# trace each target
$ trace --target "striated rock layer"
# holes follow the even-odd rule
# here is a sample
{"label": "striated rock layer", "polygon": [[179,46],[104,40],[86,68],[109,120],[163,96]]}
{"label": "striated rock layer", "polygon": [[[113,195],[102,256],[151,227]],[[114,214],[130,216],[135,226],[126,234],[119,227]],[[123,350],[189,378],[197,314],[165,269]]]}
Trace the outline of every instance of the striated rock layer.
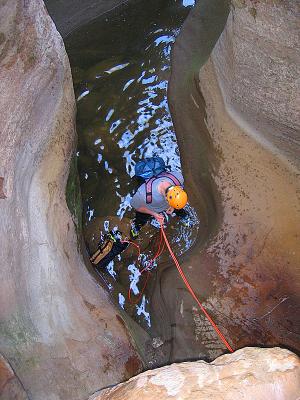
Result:
{"label": "striated rock layer", "polygon": [[[218,40],[222,24],[226,19],[226,2],[219,0],[200,0],[187,19],[173,49],[172,74],[169,90],[169,100],[180,148],[187,189],[192,204],[200,215],[201,228],[198,242],[181,263],[196,292],[234,349],[249,345],[285,345],[299,352],[300,315],[299,310],[300,278],[299,273],[300,251],[299,243],[300,231],[300,184],[297,160],[300,154],[298,125],[299,121],[298,103],[294,101],[297,93],[297,60],[300,52],[295,44],[295,20],[298,14],[299,2],[239,1],[239,6],[231,7],[225,30]],[[212,359],[225,350],[212,329],[179,280],[164,298],[164,316],[169,317],[177,332],[171,345],[171,360],[182,360],[187,350],[190,358],[196,357]],[[160,293],[166,293],[172,272],[168,269],[152,304]],[[152,323],[158,327],[158,335],[166,341],[170,338],[159,328],[160,324],[158,319]]]}
{"label": "striated rock layer", "polygon": [[87,272],[80,254],[75,229],[75,225],[66,204],[65,191],[70,160],[75,146],[75,104],[69,64],[62,40],[49,17],[41,0],[9,0],[0,3],[0,116],[0,236],[1,240],[0,255],[1,264],[0,305],[1,310],[0,351],[9,362],[30,399],[50,398],[54,400],[63,398],[82,399],[102,387],[122,381],[138,371],[141,364],[121,318],[109,301],[108,295]]}
{"label": "striated rock layer", "polygon": [[[205,250],[216,261],[218,273],[214,280],[215,292],[213,296],[221,309],[240,325],[241,332],[235,339],[238,346],[248,344],[283,344],[299,352],[300,315],[299,311],[300,275],[299,267],[300,259],[300,182],[299,178],[300,124],[299,101],[295,100],[299,94],[300,52],[297,42],[297,20],[300,9],[300,2],[244,1],[243,6],[232,8],[225,29],[215,47],[208,63],[201,69],[199,77],[200,88],[206,103],[206,123],[216,154],[216,167],[212,174],[219,196],[219,206],[222,217],[216,234]],[[237,331],[232,325],[232,333]]]}
{"label": "striated rock layer", "polygon": [[299,23],[300,5],[298,1],[290,0],[278,1],[254,0],[232,1],[232,9],[225,28],[212,54],[212,58],[225,103],[227,112],[235,119],[258,141],[263,145],[271,147],[272,151],[283,155],[291,162],[295,163],[299,170],[300,164],[299,150],[300,142],[300,48],[299,44],[300,32]]}
{"label": "striated rock layer", "polygon": [[110,389],[105,389],[99,394],[93,396],[88,400],[121,400],[125,399],[136,400],[176,399],[181,400],[217,400],[221,399],[226,400],[252,399],[259,400],[271,399],[276,400],[299,400],[300,386],[300,362],[298,357],[290,351],[278,348],[269,349],[245,348],[232,354],[220,356],[210,364],[203,361],[189,362],[175,364],[143,373],[131,379],[127,382]]}

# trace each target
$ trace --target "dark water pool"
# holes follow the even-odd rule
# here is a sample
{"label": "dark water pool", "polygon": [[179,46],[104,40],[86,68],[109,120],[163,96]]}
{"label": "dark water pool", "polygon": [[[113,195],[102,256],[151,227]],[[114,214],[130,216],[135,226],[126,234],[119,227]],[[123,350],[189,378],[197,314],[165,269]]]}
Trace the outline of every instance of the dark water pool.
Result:
{"label": "dark water pool", "polygon": [[[145,157],[160,155],[172,170],[180,170],[180,157],[167,100],[167,89],[170,72],[170,57],[173,44],[183,22],[194,3],[193,0],[171,1],[141,1],[119,9],[113,14],[99,18],[70,35],[66,41],[67,50],[70,58],[77,102],[78,161],[83,203],[83,222],[84,230],[96,225],[97,229],[108,230],[133,216],[129,203],[137,184],[133,176],[135,162]],[[121,307],[126,311],[151,335],[151,317],[148,306],[151,299],[146,287],[145,292],[140,298],[137,304],[131,304],[128,300],[128,288],[131,287],[133,296],[139,295],[145,279],[140,273],[135,256],[124,258],[120,257],[110,264],[106,271],[100,271],[106,282],[108,288]],[[193,229],[188,229],[174,219],[169,224],[170,240],[178,256],[188,250],[194,243],[198,230],[198,218],[192,207],[189,207],[195,223]],[[151,258],[158,242],[158,230],[154,227],[150,234],[151,240],[144,254],[144,260]],[[160,261],[169,260],[166,255],[152,265],[156,268]]]}

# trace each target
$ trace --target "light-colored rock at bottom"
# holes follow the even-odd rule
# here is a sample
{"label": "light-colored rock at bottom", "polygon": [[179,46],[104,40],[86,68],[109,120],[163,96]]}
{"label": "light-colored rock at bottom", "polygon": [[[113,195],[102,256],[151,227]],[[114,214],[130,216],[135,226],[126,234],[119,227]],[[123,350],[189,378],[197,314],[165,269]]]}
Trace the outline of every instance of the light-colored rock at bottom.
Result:
{"label": "light-colored rock at bottom", "polygon": [[209,364],[203,361],[189,362],[175,364],[143,373],[116,387],[104,390],[100,394],[92,396],[89,400],[122,400],[126,399],[135,400],[162,400],[169,399],[192,400],[233,400],[238,399],[267,400],[300,400],[300,360],[295,354],[287,350],[279,348],[251,348],[247,347],[230,354],[221,356]]}

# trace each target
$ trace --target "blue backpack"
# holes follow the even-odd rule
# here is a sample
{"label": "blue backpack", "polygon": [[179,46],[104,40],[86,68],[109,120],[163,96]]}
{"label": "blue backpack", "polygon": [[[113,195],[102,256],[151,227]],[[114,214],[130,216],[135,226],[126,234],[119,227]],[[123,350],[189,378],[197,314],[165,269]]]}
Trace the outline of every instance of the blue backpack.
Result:
{"label": "blue backpack", "polygon": [[158,178],[164,177],[168,178],[172,181],[175,186],[181,186],[181,184],[177,178],[172,174],[166,171],[166,166],[163,159],[160,157],[152,157],[150,158],[146,158],[142,161],[137,162],[135,166],[135,176],[139,177],[145,180],[146,190],[146,203],[149,204],[152,202],[152,185],[154,181]]}
{"label": "blue backpack", "polygon": [[142,178],[145,180],[147,180],[152,177],[156,176],[165,171],[166,171],[166,166],[164,160],[160,157],[153,157],[149,158],[146,158],[143,160],[136,163],[135,168],[135,176]]}

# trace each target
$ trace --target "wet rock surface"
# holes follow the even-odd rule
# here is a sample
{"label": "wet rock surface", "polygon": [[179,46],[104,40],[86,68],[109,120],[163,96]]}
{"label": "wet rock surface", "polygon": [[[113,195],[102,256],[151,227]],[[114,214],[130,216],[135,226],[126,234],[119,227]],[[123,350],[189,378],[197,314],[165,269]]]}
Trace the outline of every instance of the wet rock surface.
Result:
{"label": "wet rock surface", "polygon": [[[135,216],[129,206],[130,198],[140,184],[133,176],[135,161],[155,154],[161,156],[172,172],[180,169],[180,158],[174,130],[167,102],[167,87],[170,68],[170,54],[172,46],[183,22],[191,7],[185,7],[182,2],[165,1],[152,1],[139,1],[139,7],[128,6],[122,13],[99,18],[77,31],[65,41],[71,62],[78,108],[77,125],[79,134],[78,161],[82,189],[84,234],[88,247],[92,249],[91,236],[116,227],[128,234],[129,219]],[[104,269],[97,269],[115,300],[140,326],[144,333],[141,346],[149,367],[159,366],[169,362],[172,340],[177,331],[174,326],[171,313],[164,314],[164,299],[179,283],[181,288],[176,302],[182,309],[181,294],[189,296],[177,273],[167,250],[152,264],[150,274],[143,269],[157,253],[161,239],[159,229],[148,223],[142,230],[136,244],[140,246],[142,257],[138,260],[136,247],[132,245]],[[168,218],[166,234],[177,257],[186,254],[198,239],[199,227],[202,223],[192,207],[188,207],[192,227],[188,227],[176,215]],[[153,287],[159,288],[161,281],[169,285],[153,297]],[[167,331],[159,346],[153,345],[153,338],[160,338],[162,329]],[[155,314],[162,318],[157,329],[151,317]],[[166,270],[173,273],[173,279],[165,282]],[[156,303],[149,313],[149,301]],[[186,347],[181,349],[183,353],[190,350]]]}
{"label": "wet rock surface", "polygon": [[105,389],[101,393],[93,395],[89,400],[122,400],[126,398],[133,400],[141,399],[146,400],[162,399],[199,400],[216,399],[233,400],[242,398],[260,400],[271,398],[275,400],[298,400],[300,385],[300,362],[298,357],[290,351],[278,348],[269,349],[245,348],[230,355],[222,355],[209,364],[203,361],[189,362],[175,364],[154,370],[145,372],[131,379],[127,382],[110,389]]}
{"label": "wet rock surface", "polygon": [[76,139],[74,127],[75,103],[69,63],[62,40],[47,13],[42,1],[35,0],[23,2],[14,0],[1,2],[0,11],[1,34],[0,103],[0,197],[1,217],[0,226],[1,248],[0,252],[1,262],[0,306],[1,310],[1,351],[19,378],[26,393],[32,399],[50,398],[55,399],[65,398],[82,399],[102,387],[119,382],[140,370],[141,362],[121,317],[112,305],[106,292],[87,271],[79,250],[80,244],[75,232],[75,225],[67,206],[65,192],[70,160],[74,151]]}
{"label": "wet rock surface", "polygon": [[[134,337],[139,346],[139,350],[148,367],[160,366],[166,363],[170,355],[169,351],[171,340],[154,335],[157,329],[151,327],[152,317],[148,312],[146,306],[146,296],[148,292],[152,293],[152,287],[159,285],[160,276],[170,267],[170,256],[159,229],[151,224],[144,226],[136,240],[132,242],[129,235],[130,225],[130,220],[124,217],[121,221],[117,216],[109,216],[105,217],[97,217],[83,229],[86,245],[92,255],[96,249],[101,237],[110,230],[117,229],[122,233],[122,240],[131,240],[129,246],[106,267],[92,265],[92,272],[105,283],[108,290],[130,318],[127,322],[131,321]],[[199,227],[196,223],[193,227],[183,227],[178,217],[174,217],[167,225],[165,231],[175,253],[181,255],[186,252],[185,241],[189,234],[194,241],[196,239]],[[159,252],[159,258],[152,263],[153,258]],[[164,326],[168,327],[169,321],[164,321]],[[153,313],[161,311],[161,306]],[[148,267],[149,271],[144,268]]]}
{"label": "wet rock surface", "polygon": [[[186,186],[191,206],[195,208],[201,222],[198,237],[191,249],[180,260],[182,268],[196,295],[213,318],[225,336],[234,348],[235,343],[230,340],[228,325],[231,319],[210,299],[210,295],[214,290],[214,283],[212,278],[216,275],[216,265],[209,255],[202,251],[204,243],[212,238],[221,215],[217,211],[217,206],[215,196],[215,185],[212,177],[209,163],[214,159],[214,149],[204,121],[205,115],[205,104],[196,84],[200,66],[206,61],[225,25],[228,13],[228,6],[222,1],[202,1],[192,10],[187,18],[175,43],[172,54],[172,72],[169,87],[168,98],[179,147]],[[207,359],[212,360],[224,352],[225,348],[202,312],[197,306],[179,275],[173,263],[169,262],[166,266],[160,266],[158,279],[151,287],[151,311],[156,310],[153,320],[155,336],[162,337],[165,344],[164,349],[168,356],[170,362],[197,359]]]}
{"label": "wet rock surface", "polygon": [[[244,32],[249,28],[259,43],[262,26],[270,24],[269,42],[276,28],[275,15],[280,20],[285,13],[292,14],[291,21],[296,17],[298,6],[294,3],[280,4],[269,2],[256,2],[260,20],[256,26],[254,17],[249,14],[249,6],[241,8],[232,8],[224,34],[220,37],[209,61],[204,39],[210,25],[220,14],[222,1],[207,2],[203,1],[191,13],[186,21],[173,51],[173,69],[170,87],[170,104],[180,148],[185,177],[197,211],[207,210],[207,242],[193,249],[182,264],[192,282],[204,282],[196,289],[235,349],[249,344],[270,345],[280,344],[299,351],[299,259],[299,173],[295,161],[299,152],[299,143],[294,140],[295,128],[296,102],[289,103],[289,126],[280,128],[284,135],[284,140],[275,141],[270,135],[278,124],[282,110],[275,99],[280,98],[284,85],[286,92],[281,95],[287,97],[297,92],[297,82],[292,76],[295,66],[291,67],[288,84],[279,72],[276,79],[283,82],[277,85],[270,83],[274,79],[267,75],[270,62],[274,64],[273,71],[289,70],[291,60],[284,54],[285,44],[280,41],[292,40],[294,24],[280,24],[281,34],[276,43],[268,47],[272,61],[267,57],[266,50],[262,58],[259,54],[264,45],[255,47],[243,39]],[[183,315],[174,316],[175,324],[188,320],[200,342],[189,342],[183,335],[175,341],[174,348],[194,348],[194,354],[198,354],[203,343],[206,347],[204,351],[211,360],[216,351],[222,351],[210,326],[192,305],[185,302]],[[258,91],[257,106],[255,96],[257,84],[273,90],[264,92],[269,101],[263,107],[264,121],[253,117],[253,112],[259,110],[263,91]],[[242,107],[244,112],[238,115],[229,108],[231,104]],[[247,76],[254,78],[252,91],[245,83]],[[175,294],[169,294],[168,311],[175,302]],[[296,59],[298,50],[290,47],[285,50]],[[225,66],[238,74],[224,77]],[[250,59],[245,47],[250,46],[255,55]],[[275,54],[282,53],[282,58],[275,61]],[[223,86],[226,104],[218,83]],[[288,152],[286,142],[294,143]],[[253,103],[248,116],[248,101]],[[266,36],[269,27],[263,31]],[[233,95],[229,88],[235,88]],[[261,76],[262,68],[266,72]]]}
{"label": "wet rock surface", "polygon": [[99,15],[107,13],[124,4],[128,3],[128,0],[87,0],[83,1],[79,0],[66,0],[62,1],[58,0],[45,0],[45,3],[50,15],[54,20],[58,30],[63,37],[64,37],[80,26],[94,19]]}
{"label": "wet rock surface", "polygon": [[[295,270],[298,210],[296,174],[288,172],[277,153],[274,157],[262,145],[266,139],[264,123],[255,138],[259,144],[244,139],[249,132],[229,122],[217,85],[217,77],[206,73],[211,66],[210,54],[218,40],[212,57],[229,60],[228,70],[234,69],[233,58],[218,50],[229,46],[233,39],[224,34],[218,41],[225,25],[230,8],[228,2],[218,0],[214,1],[199,1],[195,9],[191,11],[174,46],[172,72],[169,94],[169,100],[178,138],[186,184],[191,204],[196,210],[201,222],[199,234],[189,250],[180,260],[187,277],[198,297],[235,349],[251,343],[264,344],[282,343],[297,348],[298,320],[281,319],[281,315],[293,314],[297,306],[297,282]],[[159,348],[163,356],[151,360],[152,366],[161,365],[165,362],[199,358],[213,359],[226,350],[213,329],[196,305],[168,256],[162,260],[149,281],[146,292],[150,307],[152,338],[159,337],[162,343]],[[88,159],[82,186],[87,188],[89,179],[93,182],[92,194],[87,202],[89,211],[110,214],[112,209],[118,210],[119,198],[113,204],[110,187],[99,207],[100,197],[95,189],[99,183],[99,172],[95,181],[90,164],[93,159],[95,171],[103,160],[107,165],[102,177],[108,182],[109,176],[115,174],[120,178],[120,149],[115,150],[119,138],[115,132],[111,117],[114,105],[123,94],[118,94],[110,107],[105,102],[104,107],[108,108],[102,123],[96,110],[101,106],[104,96],[98,96],[93,86],[85,85],[77,97],[87,106],[82,106],[84,122],[95,119],[96,123],[83,133],[85,142],[92,141],[99,146],[99,135],[104,152],[91,146],[89,152],[80,147],[84,157]],[[247,22],[251,22],[252,38],[255,31],[259,37],[263,23],[253,24],[253,11],[248,6],[232,8],[226,29],[234,37],[240,49],[246,38],[245,34],[240,37],[239,29],[247,27],[237,17],[236,25],[232,27],[234,13],[247,12]],[[239,79],[231,83],[240,97],[246,98],[249,89],[243,82],[242,78],[246,79],[246,73],[243,69],[243,53],[241,49],[237,62],[240,69]],[[88,71],[87,81],[101,78],[112,68],[103,61],[104,65],[97,64]],[[109,282],[118,288],[127,265],[121,261],[116,263],[116,271],[112,272],[117,282]],[[278,257],[272,251],[282,239],[285,244],[288,237],[292,238],[289,246],[283,249]],[[287,220],[282,204],[289,204],[289,215],[297,218],[290,224]],[[277,90],[278,97],[294,80],[289,76],[288,83],[283,82]],[[273,3],[260,14],[269,20],[266,12],[272,10],[274,20],[277,8]],[[124,182],[129,180],[127,172],[132,169],[131,156],[128,161]],[[81,50],[74,51],[70,46],[71,58],[80,58]],[[125,60],[121,58],[114,61],[114,66],[124,66]],[[201,92],[199,82],[199,70],[206,63],[201,80]],[[99,88],[113,88],[113,83],[109,81]],[[251,51],[257,53],[253,60],[259,60],[259,46]],[[114,142],[107,143],[112,136],[106,134],[108,130],[115,135]],[[270,86],[269,78],[266,73],[261,79]],[[278,187],[277,199],[270,189]],[[177,249],[175,242],[173,249],[178,256],[183,254]],[[88,109],[89,99],[95,103],[93,108]],[[263,60],[261,68],[269,69]],[[275,124],[272,112],[268,118]],[[285,269],[286,262],[294,266]],[[120,124],[119,136],[124,130]],[[295,282],[290,287],[289,280]],[[295,128],[290,125],[289,132]],[[103,132],[97,136],[98,129]],[[111,186],[120,184],[119,180]],[[113,38],[118,41],[116,33]],[[262,101],[258,95],[258,103]],[[79,82],[85,79],[81,76]]]}
{"label": "wet rock surface", "polygon": [[[299,351],[299,231],[299,186],[296,93],[296,54],[294,50],[296,3],[236,1],[225,30],[208,62],[208,57],[223,29],[229,11],[226,2],[219,0],[203,0],[191,13],[173,50],[173,66],[169,97],[181,152],[183,168],[191,203],[201,218],[201,231],[189,252],[181,258],[182,266],[195,291],[234,349],[247,345],[283,345]],[[1,3],[0,20],[3,31],[1,35],[0,106],[0,204],[2,217],[0,222],[2,283],[0,288],[1,320],[1,350],[13,368],[30,398],[85,398],[96,390],[126,379],[141,370],[141,361],[127,333],[123,319],[110,303],[109,296],[87,272],[80,254],[74,224],[65,203],[65,189],[70,159],[75,147],[74,128],[74,98],[69,67],[63,44],[40,1],[13,1]],[[167,255],[147,289],[151,299],[152,337],[132,322],[131,329],[137,329],[143,338],[140,353],[147,352],[153,366],[169,361],[204,358],[211,360],[225,351],[216,334],[198,309]],[[277,16],[280,23],[280,38],[290,38],[282,42],[275,39]],[[170,383],[171,397],[178,388],[172,372]],[[159,384],[159,394],[169,395],[168,388]],[[12,376],[9,367],[4,374],[7,383]],[[117,388],[106,391],[108,396],[117,394]],[[264,36],[260,46],[253,47],[253,38],[258,42]],[[250,359],[257,357],[247,350],[244,355]],[[223,75],[222,59],[229,75]],[[275,78],[264,73],[269,67]],[[229,76],[232,69],[239,71],[236,76]],[[291,19],[291,25],[284,24],[284,18]],[[276,104],[281,94],[284,102]],[[246,53],[247,71],[243,68]],[[251,76],[253,87],[246,79]],[[138,384],[143,386],[147,379]]]}

